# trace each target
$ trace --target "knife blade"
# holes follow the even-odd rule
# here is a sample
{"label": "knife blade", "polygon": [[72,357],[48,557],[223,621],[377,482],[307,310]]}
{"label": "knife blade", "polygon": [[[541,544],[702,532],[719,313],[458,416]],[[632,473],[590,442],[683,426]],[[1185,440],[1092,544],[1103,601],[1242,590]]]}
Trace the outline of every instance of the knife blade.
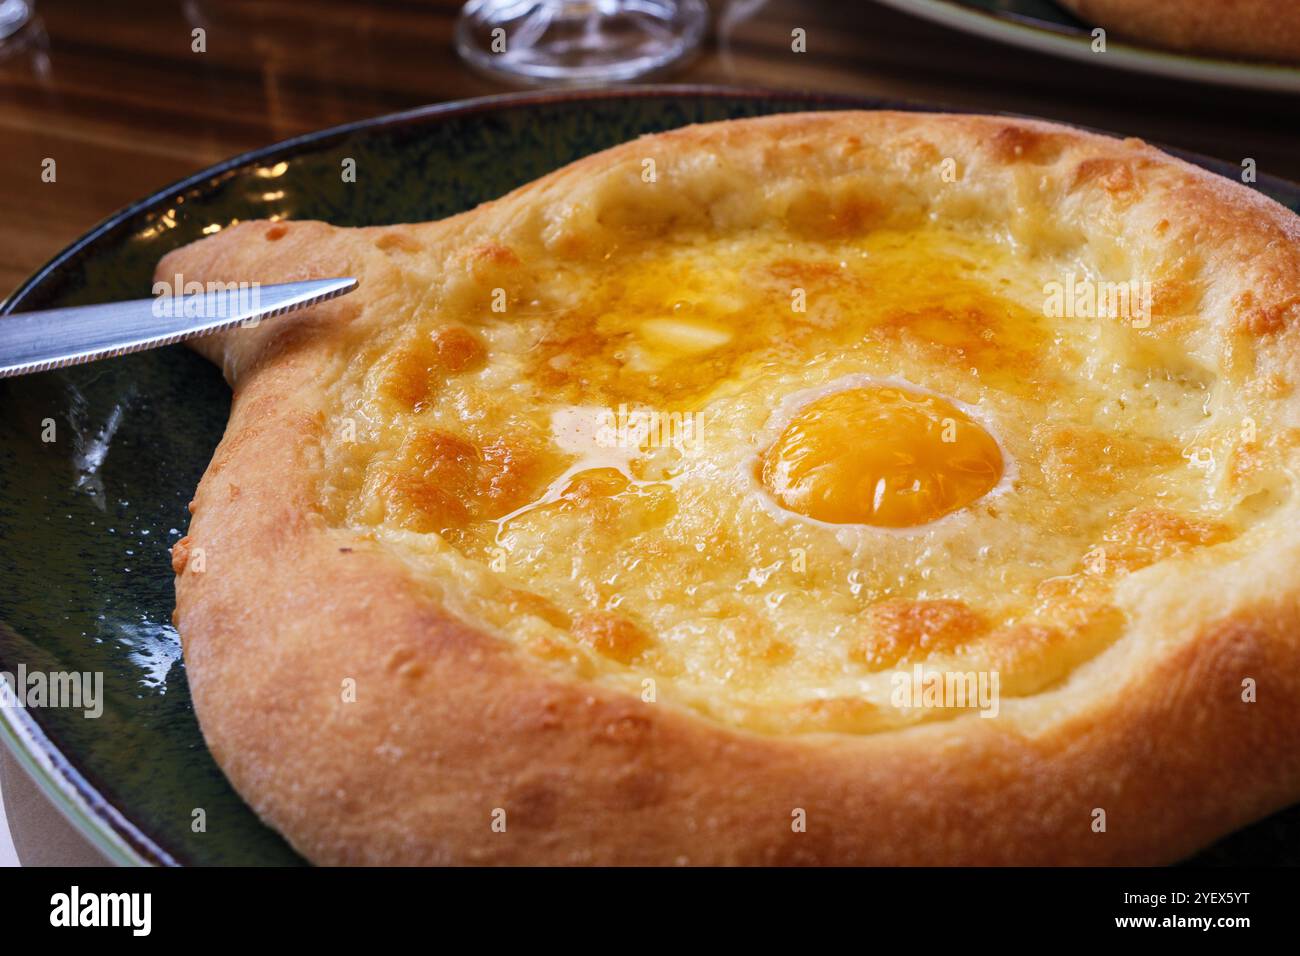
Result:
{"label": "knife blade", "polygon": [[154,298],[13,314],[0,317],[0,378],[36,372],[166,345],[242,325],[251,326],[265,319],[344,295],[357,287],[357,279],[346,277],[266,285],[254,283],[227,284],[187,295],[159,295]]}

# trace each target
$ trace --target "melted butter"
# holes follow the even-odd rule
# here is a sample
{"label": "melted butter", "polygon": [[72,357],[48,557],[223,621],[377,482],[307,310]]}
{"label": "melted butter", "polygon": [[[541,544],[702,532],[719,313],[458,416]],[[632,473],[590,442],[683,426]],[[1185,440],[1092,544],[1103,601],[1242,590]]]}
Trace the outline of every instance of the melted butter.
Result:
{"label": "melted butter", "polygon": [[793,241],[776,233],[758,233],[725,243],[658,248],[592,264],[589,274],[573,279],[581,289],[580,304],[551,315],[538,347],[529,353],[528,375],[569,404],[629,401],[661,408],[695,407],[725,383],[746,380],[762,362],[807,362],[819,353],[893,353],[954,366],[971,379],[1025,393],[1049,381],[1040,360],[1048,336],[1041,313],[1023,304],[1042,294],[1032,286],[1011,289],[1001,279],[1010,255],[1000,246],[940,229],[903,232],[882,231],[850,240],[814,244]]}
{"label": "melted butter", "polygon": [[493,521],[494,526],[493,543],[499,547],[508,545],[512,524],[527,517],[535,517],[549,510],[566,510],[592,506],[606,499],[620,499],[625,503],[635,498],[667,493],[670,483],[644,480],[635,474],[636,463],[643,457],[645,450],[641,444],[626,442],[626,431],[620,434],[617,428],[617,418],[611,411],[591,406],[565,406],[552,411],[550,423],[551,437],[556,447],[571,457],[571,463],[551,481],[540,497]]}

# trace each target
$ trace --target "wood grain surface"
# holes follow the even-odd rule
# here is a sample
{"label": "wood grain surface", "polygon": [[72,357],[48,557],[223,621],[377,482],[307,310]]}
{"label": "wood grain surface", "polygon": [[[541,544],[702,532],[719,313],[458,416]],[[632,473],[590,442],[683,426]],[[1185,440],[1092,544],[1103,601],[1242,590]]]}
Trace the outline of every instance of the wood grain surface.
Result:
{"label": "wood grain surface", "polygon": [[[451,49],[452,29],[460,4],[451,0],[112,0],[36,0],[37,19],[0,51],[0,292],[5,295],[61,248],[119,207],[223,158],[311,130],[423,104],[506,91],[507,87],[469,72]],[[1237,162],[1252,156],[1260,172],[1300,180],[1300,98],[1167,80],[1044,56],[960,33],[873,3],[734,0],[714,3],[715,29],[701,57],[659,81],[712,83],[851,93],[1038,115],[1111,130]],[[791,30],[806,30],[807,52],[791,51]],[[191,30],[206,30],[206,52],[191,51]],[[57,181],[42,182],[42,162],[56,160]]]}

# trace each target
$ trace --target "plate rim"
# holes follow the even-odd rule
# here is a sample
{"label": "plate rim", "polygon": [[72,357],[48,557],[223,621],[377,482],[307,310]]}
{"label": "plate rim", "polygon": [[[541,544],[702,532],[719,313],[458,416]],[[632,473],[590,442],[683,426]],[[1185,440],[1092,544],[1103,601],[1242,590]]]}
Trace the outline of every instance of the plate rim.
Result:
{"label": "plate rim", "polygon": [[1099,60],[1083,37],[1074,37],[966,4],[963,0],[875,0],[882,5],[965,33],[1064,58],[1184,81],[1200,82],[1264,92],[1291,94],[1300,93],[1300,67],[1279,63],[1249,61],[1184,53],[1111,40],[1108,33],[1106,54]]}
{"label": "plate rim", "polygon": [[14,719],[13,714],[25,714],[25,710],[0,706],[0,739],[22,772],[26,773],[43,797],[48,800],[79,834],[111,863],[121,866],[177,866],[175,858],[141,830],[84,776],[34,719]]}
{"label": "plate rim", "polygon": [[[1040,120],[1045,118],[1004,111],[976,110],[952,105],[831,92],[706,84],[670,84],[519,91],[434,103],[312,131],[232,156],[164,187],[112,213],[54,255],[0,302],[0,317],[19,311],[47,280],[103,238],[124,227],[139,214],[171,202],[175,196],[268,160],[291,158],[307,149],[335,142],[358,132],[412,125],[500,109],[577,101],[690,97],[698,99],[792,100],[858,109],[894,109],[916,112],[979,113]],[[138,827],[85,776],[25,708],[0,707],[0,739],[42,793],[84,837],[114,864],[178,866],[184,863]],[[1155,144],[1164,151],[1205,168],[1231,168],[1231,163],[1215,157]],[[1267,174],[1259,176],[1255,188],[1273,183],[1300,196],[1300,184]],[[1079,129],[1116,137],[1115,132],[1049,119]]]}

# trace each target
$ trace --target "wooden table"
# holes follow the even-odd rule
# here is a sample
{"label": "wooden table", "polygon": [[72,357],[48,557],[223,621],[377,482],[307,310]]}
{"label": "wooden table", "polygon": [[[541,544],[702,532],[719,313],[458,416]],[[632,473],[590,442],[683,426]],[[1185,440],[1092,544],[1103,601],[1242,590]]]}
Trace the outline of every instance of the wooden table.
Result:
{"label": "wooden table", "polygon": [[[38,15],[22,47],[0,61],[0,293],[7,293],[66,244],[119,207],[225,157],[307,131],[426,103],[500,92],[507,88],[468,72],[449,42],[459,0],[388,0],[372,2],[268,0],[36,0]],[[863,0],[836,2],[771,1],[744,19],[739,18],[753,3],[715,2],[716,33],[702,57],[664,80],[834,91],[1033,114],[1104,128],[1241,162],[1253,156],[1261,172],[1300,180],[1299,98],[1176,82],[1038,55],[956,32]],[[790,36],[796,26],[807,32],[807,53],[791,52]],[[206,53],[191,51],[191,30],[206,29]],[[42,162],[56,160],[56,182],[42,182]]]}

